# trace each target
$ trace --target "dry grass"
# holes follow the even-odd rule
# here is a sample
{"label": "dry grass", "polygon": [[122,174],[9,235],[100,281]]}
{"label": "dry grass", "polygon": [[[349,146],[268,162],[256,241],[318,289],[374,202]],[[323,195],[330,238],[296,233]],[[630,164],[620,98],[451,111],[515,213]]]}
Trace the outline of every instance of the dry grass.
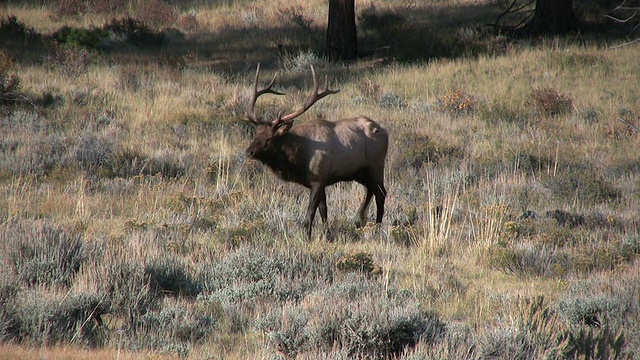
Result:
{"label": "dry grass", "polygon": [[7,344],[0,345],[0,359],[5,360],[13,359],[17,360],[38,358],[41,359],[67,359],[72,360],[95,359],[111,359],[134,360],[153,360],[172,359],[172,356],[165,356],[152,353],[121,351],[117,351],[109,349],[99,350],[89,350],[65,346],[61,347],[45,348],[31,348]]}
{"label": "dry grass", "polygon": [[[596,306],[596,316],[614,333],[625,332],[626,354],[634,355],[640,332],[635,286],[638,280],[640,109],[637,94],[640,72],[636,45],[609,49],[590,40],[554,39],[535,44],[492,36],[469,28],[462,13],[477,13],[476,21],[488,20],[498,10],[492,5],[458,0],[410,10],[393,2],[358,3],[358,7],[395,24],[397,31],[413,31],[421,46],[385,36],[374,28],[362,29],[363,46],[385,47],[385,51],[345,66],[327,63],[319,55],[327,8],[322,1],[257,4],[229,0],[214,7],[195,0],[177,9],[178,18],[194,13],[198,25],[160,50],[130,48],[89,52],[91,60],[72,77],[46,46],[31,50],[46,57],[27,56],[27,47],[6,51],[17,59],[9,71],[18,75],[26,103],[9,104],[0,114],[0,265],[9,270],[0,274],[0,302],[15,296],[29,298],[32,308],[15,306],[0,315],[3,344],[0,353],[7,358],[160,358],[180,355],[195,358],[274,358],[282,349],[301,358],[347,358],[368,340],[349,336],[336,323],[348,321],[361,332],[383,337],[382,327],[397,331],[389,319],[406,314],[405,330],[419,333],[424,319],[441,321],[447,329],[438,341],[422,340],[406,356],[454,358],[473,347],[475,359],[538,339],[566,339],[558,344],[547,342],[523,356],[532,359],[554,349],[570,353],[568,334],[609,341],[610,334],[584,324],[585,312]],[[271,116],[299,105],[310,85],[306,67],[312,61],[341,93],[325,99],[297,122],[322,114],[331,119],[364,115],[380,121],[392,135],[387,165],[387,211],[383,225],[353,226],[356,210],[364,195],[361,185],[339,184],[328,189],[329,222],[333,243],[319,236],[307,242],[302,225],[308,190],[279,181],[262,166],[247,160],[242,153],[251,139],[251,129],[242,120],[256,62],[263,63],[266,78],[279,71],[279,85],[289,96],[262,100],[258,107]],[[81,324],[63,343],[46,344],[47,329],[25,326],[23,334],[12,338],[12,322],[68,293],[70,299],[93,296],[109,302],[102,327],[84,334],[86,319],[68,318]],[[52,261],[42,254],[11,262],[24,233],[39,240],[38,225],[82,240],[83,261],[69,285],[50,286],[21,283],[27,269],[39,277]],[[9,4],[1,10],[47,35],[65,25],[88,28],[108,22],[110,15],[52,18],[53,7]],[[341,304],[369,322],[324,307],[339,293]],[[321,334],[332,329],[350,347],[328,346]],[[152,324],[161,324],[172,336],[163,342]],[[547,319],[535,331],[526,326],[542,315]],[[391,347],[373,339],[380,357]],[[216,278],[211,268],[230,276],[228,283]],[[60,313],[82,303],[58,303]],[[49,324],[45,313],[27,319]],[[89,343],[100,344],[101,350],[85,350]],[[431,30],[439,26],[445,28],[437,37]]]}

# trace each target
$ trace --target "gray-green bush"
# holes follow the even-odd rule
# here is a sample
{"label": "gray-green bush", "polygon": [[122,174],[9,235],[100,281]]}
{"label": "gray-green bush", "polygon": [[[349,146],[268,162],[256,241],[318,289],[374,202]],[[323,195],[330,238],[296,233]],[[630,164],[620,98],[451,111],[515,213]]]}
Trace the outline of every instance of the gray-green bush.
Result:
{"label": "gray-green bush", "polygon": [[80,236],[64,229],[59,228],[47,221],[37,220],[33,221],[24,220],[8,223],[0,233],[0,247],[4,255],[2,259],[4,268],[13,274],[25,286],[35,286],[39,285],[68,287],[72,284],[74,277],[79,270],[85,259],[83,244]]}

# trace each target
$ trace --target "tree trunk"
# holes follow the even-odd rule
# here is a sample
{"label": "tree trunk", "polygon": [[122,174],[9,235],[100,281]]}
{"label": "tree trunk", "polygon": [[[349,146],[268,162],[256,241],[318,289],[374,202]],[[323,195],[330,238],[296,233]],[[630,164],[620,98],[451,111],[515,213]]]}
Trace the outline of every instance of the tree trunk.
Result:
{"label": "tree trunk", "polygon": [[329,11],[326,42],[326,54],[330,60],[349,60],[357,58],[358,54],[357,45],[357,36],[355,20],[355,0],[329,0]]}
{"label": "tree trunk", "polygon": [[530,32],[536,34],[565,33],[577,29],[579,23],[573,9],[573,0],[536,0],[536,6],[533,18],[528,25]]}

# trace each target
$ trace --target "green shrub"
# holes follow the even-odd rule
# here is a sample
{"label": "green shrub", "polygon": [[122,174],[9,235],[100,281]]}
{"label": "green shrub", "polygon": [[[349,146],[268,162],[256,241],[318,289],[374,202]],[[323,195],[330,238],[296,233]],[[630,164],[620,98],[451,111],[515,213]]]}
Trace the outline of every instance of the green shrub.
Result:
{"label": "green shrub", "polygon": [[3,343],[18,340],[19,330],[19,324],[16,316],[14,307],[18,301],[18,296],[19,289],[17,286],[9,284],[2,284],[0,287],[0,343]]}
{"label": "green shrub", "polygon": [[108,34],[106,31],[99,28],[88,29],[65,26],[54,32],[52,36],[56,41],[62,44],[66,44],[72,47],[79,48],[84,47],[86,48],[97,49],[101,47],[103,41],[107,38]]}
{"label": "green shrub", "polygon": [[102,50],[108,50],[127,45],[143,48],[158,48],[164,46],[167,40],[167,35],[163,32],[157,32],[153,30],[143,22],[129,17],[118,19],[114,18],[110,21],[99,28],[93,28],[89,29],[65,26],[53,33],[53,37],[60,45],[61,51],[56,55],[60,63],[64,60],[74,59],[78,60],[83,54],[80,49],[89,54],[87,49]]}
{"label": "green shrub", "polygon": [[574,268],[577,272],[586,273],[593,271],[606,270],[613,270],[620,266],[634,261],[640,253],[640,244],[637,240],[629,242],[615,240],[610,242],[586,244],[577,247],[573,258]]}

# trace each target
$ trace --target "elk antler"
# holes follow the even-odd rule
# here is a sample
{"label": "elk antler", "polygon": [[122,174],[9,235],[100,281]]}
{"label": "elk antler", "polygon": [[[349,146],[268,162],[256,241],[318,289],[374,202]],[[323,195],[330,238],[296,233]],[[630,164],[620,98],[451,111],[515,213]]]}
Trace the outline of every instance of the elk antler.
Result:
{"label": "elk antler", "polygon": [[341,90],[328,90],[328,78],[329,77],[325,76],[325,83],[321,92],[319,92],[319,84],[318,84],[314,67],[311,64],[311,69],[313,80],[313,91],[307,98],[303,107],[292,113],[284,116],[276,120],[278,123],[292,120],[301,115],[309,109],[314,103],[328,95],[335,94]]}
{"label": "elk antler", "polygon": [[255,104],[258,97],[266,93],[269,93],[277,95],[286,95],[271,89],[277,77],[277,72],[274,77],[267,87],[258,91],[258,82],[260,70],[260,63],[258,63],[255,78],[252,95],[249,104],[247,108],[246,113],[248,119],[255,124],[270,124],[272,122],[266,121],[259,117],[255,113]]}

